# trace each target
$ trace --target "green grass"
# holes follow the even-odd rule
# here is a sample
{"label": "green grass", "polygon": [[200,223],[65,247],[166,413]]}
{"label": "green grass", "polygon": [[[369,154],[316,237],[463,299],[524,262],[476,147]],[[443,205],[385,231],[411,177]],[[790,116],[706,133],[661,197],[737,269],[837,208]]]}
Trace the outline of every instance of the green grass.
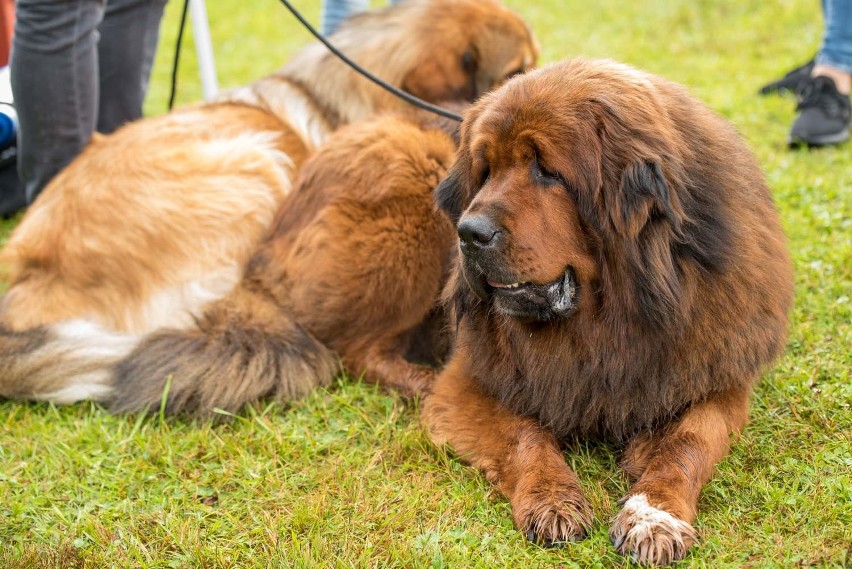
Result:
{"label": "green grass", "polygon": [[[509,505],[475,471],[428,442],[418,425],[416,410],[393,396],[353,381],[343,380],[288,407],[259,405],[227,424],[193,423],[155,417],[111,416],[90,403],[61,408],[43,404],[0,402],[0,567],[628,567],[609,545],[606,528],[628,483],[616,466],[616,448],[581,444],[566,451],[566,459],[578,473],[598,518],[588,539],[556,551],[530,546],[512,526]],[[789,151],[784,144],[795,106],[789,98],[758,98],[757,87],[811,56],[819,44],[822,21],[815,1],[700,0],[580,3],[557,0],[515,0],[510,3],[530,20],[541,41],[545,62],[576,54],[616,58],[680,81],[738,127],[759,157],[778,202],[795,262],[797,293],[788,351],[756,390],[750,426],[702,495],[697,526],[703,539],[682,565],[692,567],[836,567],[852,565],[852,330],[852,145],[816,151]],[[221,85],[239,85],[277,68],[308,36],[277,1],[216,0],[208,3]],[[165,111],[179,1],[169,4],[147,107],[149,115]],[[192,44],[187,42],[182,63],[179,102],[200,98]],[[311,0],[305,12],[315,21],[319,4]],[[2,225],[4,237],[14,221]]]}

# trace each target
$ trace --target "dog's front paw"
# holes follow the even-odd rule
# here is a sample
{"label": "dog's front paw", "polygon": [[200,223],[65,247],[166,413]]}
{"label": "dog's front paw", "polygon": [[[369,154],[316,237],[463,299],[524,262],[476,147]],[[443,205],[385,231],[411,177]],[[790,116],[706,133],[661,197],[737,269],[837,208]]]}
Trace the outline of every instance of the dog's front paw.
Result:
{"label": "dog's front paw", "polygon": [[436,377],[436,373],[434,370],[420,366],[412,366],[412,370],[406,377],[403,382],[399,387],[401,394],[407,398],[424,397],[430,393]]}
{"label": "dog's front paw", "polygon": [[663,510],[651,506],[644,494],[637,494],[626,500],[610,531],[610,538],[617,551],[623,555],[630,555],[636,562],[652,565],[666,565],[683,558],[689,549],[697,540],[696,532],[690,524]]}
{"label": "dog's front paw", "polygon": [[517,525],[529,540],[544,547],[558,547],[568,542],[577,541],[585,537],[593,519],[591,509],[578,486],[569,486],[564,488],[532,491],[516,497],[513,501],[513,513]]}

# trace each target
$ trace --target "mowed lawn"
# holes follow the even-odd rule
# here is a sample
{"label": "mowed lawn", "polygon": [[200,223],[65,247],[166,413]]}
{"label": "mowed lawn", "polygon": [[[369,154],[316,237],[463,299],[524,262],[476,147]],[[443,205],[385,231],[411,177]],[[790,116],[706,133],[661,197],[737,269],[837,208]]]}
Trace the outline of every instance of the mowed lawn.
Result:
{"label": "mowed lawn", "polygon": [[[614,553],[606,532],[629,482],[617,467],[617,447],[579,443],[564,454],[578,474],[597,518],[588,540],[558,549],[542,549],[528,543],[512,525],[508,503],[478,473],[444,450],[432,448],[417,422],[417,405],[343,377],[335,385],[288,406],[262,403],[223,425],[143,416],[111,416],[93,403],[60,408],[45,404],[0,402],[0,567],[625,567],[632,563]],[[738,127],[759,157],[783,217],[795,265],[797,294],[786,355],[765,375],[754,396],[750,425],[702,494],[696,526],[703,538],[680,567],[839,567],[852,565],[852,199],[852,144],[833,149],[789,151],[784,141],[795,110],[791,98],[758,98],[757,87],[810,57],[819,45],[822,23],[817,1],[700,0],[568,2],[564,0],[510,0],[538,32],[544,63],[579,54],[622,60],[679,81]],[[221,85],[238,86],[275,69],[309,37],[276,0],[211,0],[208,5]],[[146,109],[150,115],[165,112],[180,2],[173,0],[166,11],[159,54]],[[201,95],[192,41],[185,42],[178,102],[197,101]],[[315,22],[320,8],[315,0],[296,1]],[[3,239],[14,226],[14,220],[2,224]]]}

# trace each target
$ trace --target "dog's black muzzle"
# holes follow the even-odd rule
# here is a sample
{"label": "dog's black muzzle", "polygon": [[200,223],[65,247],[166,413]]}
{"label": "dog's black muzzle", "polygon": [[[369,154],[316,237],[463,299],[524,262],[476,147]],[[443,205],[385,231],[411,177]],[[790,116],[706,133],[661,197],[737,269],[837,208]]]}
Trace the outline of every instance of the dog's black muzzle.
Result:
{"label": "dog's black muzzle", "polygon": [[465,280],[475,294],[483,300],[492,302],[496,310],[513,318],[526,321],[547,321],[570,316],[577,306],[579,288],[575,272],[571,267],[567,267],[563,276],[549,283],[541,284],[521,282],[516,272],[507,267],[503,257],[505,244],[508,236],[503,227],[488,216],[481,214],[463,215],[457,228],[463,260],[462,264]]}

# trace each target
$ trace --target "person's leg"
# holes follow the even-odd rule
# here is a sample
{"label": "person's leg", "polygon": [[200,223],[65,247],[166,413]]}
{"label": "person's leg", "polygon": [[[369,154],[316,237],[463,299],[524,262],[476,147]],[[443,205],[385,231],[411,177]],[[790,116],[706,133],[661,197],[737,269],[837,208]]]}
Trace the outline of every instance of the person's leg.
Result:
{"label": "person's leg", "polygon": [[825,27],[822,45],[815,60],[815,64],[810,77],[797,89],[798,103],[797,108],[798,114],[792,125],[788,141],[792,145],[806,144],[812,146],[838,144],[849,139],[850,120],[852,113],[849,93],[852,86],[852,0],[826,0],[824,4]]}
{"label": "person's leg", "polygon": [[25,185],[28,202],[32,202],[52,177],[75,157],[89,140],[96,124],[98,93],[97,27],[103,18],[104,0],[18,0],[17,16],[11,56],[11,83],[19,122],[18,143],[18,166],[21,178]]}
{"label": "person's leg", "polygon": [[849,94],[852,83],[852,42],[852,0],[824,0],[825,28],[822,45],[816,59],[816,65],[811,76],[827,76],[833,79],[840,93]]}
{"label": "person's leg", "polygon": [[[796,93],[800,87],[806,83],[814,68],[816,55],[808,61],[787,72],[784,76],[768,83],[764,85],[759,89],[758,94],[763,95],[789,93]],[[826,5],[828,0],[821,0],[821,7],[824,19],[826,22],[827,7]]]}
{"label": "person's leg", "polygon": [[123,124],[141,117],[143,103],[158,42],[160,24],[166,0],[107,0],[106,11],[103,21],[99,27],[100,39],[98,49],[100,60],[100,100],[97,125],[97,131],[104,133],[111,133]]}
{"label": "person's leg", "polygon": [[369,0],[325,0],[322,5],[321,14],[321,30],[323,34],[327,36],[335,32],[342,22],[344,20],[354,14],[369,9]]}

